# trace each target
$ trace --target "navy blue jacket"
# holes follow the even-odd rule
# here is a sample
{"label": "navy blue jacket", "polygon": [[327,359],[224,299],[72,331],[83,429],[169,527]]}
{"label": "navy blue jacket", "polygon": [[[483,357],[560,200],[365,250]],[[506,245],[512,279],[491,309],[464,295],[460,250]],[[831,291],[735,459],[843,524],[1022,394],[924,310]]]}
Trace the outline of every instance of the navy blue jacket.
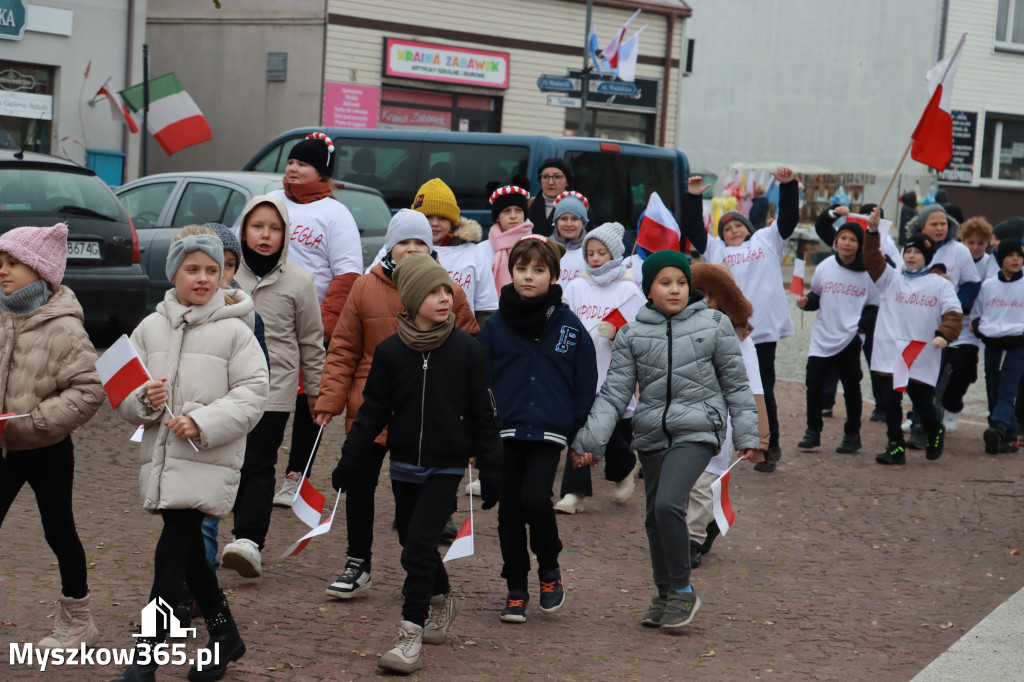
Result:
{"label": "navy blue jacket", "polygon": [[597,391],[597,369],[595,349],[590,334],[566,305],[560,304],[547,322],[540,338],[536,340],[527,339],[509,326],[500,309],[488,320],[477,339],[490,353],[494,393],[502,426],[501,437],[505,439],[548,441],[564,447],[585,423]]}

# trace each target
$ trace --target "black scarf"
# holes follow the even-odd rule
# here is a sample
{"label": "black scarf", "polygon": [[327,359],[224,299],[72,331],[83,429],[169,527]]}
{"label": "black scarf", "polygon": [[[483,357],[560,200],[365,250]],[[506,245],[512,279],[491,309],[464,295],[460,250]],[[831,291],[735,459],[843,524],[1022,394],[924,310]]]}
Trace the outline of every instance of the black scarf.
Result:
{"label": "black scarf", "polygon": [[380,262],[381,267],[384,273],[389,279],[393,280],[393,276],[394,270],[397,264],[393,259],[390,253],[389,253],[384,256]]}
{"label": "black scarf", "polygon": [[252,249],[242,240],[241,246],[243,258],[246,266],[258,277],[263,278],[277,266],[283,249],[269,255],[262,255]]}
{"label": "black scarf", "polygon": [[499,302],[499,309],[510,327],[519,334],[527,339],[536,340],[542,335],[544,327],[562,300],[562,288],[557,284],[552,284],[545,296],[537,298],[524,299],[515,291],[513,283],[501,287]]}

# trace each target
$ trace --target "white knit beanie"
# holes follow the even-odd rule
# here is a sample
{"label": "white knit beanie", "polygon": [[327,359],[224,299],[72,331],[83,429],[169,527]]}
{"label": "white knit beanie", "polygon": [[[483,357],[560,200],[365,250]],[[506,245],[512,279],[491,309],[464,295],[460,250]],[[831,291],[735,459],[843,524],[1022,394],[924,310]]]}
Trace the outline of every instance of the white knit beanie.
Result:
{"label": "white knit beanie", "polygon": [[423,213],[410,209],[400,209],[391,219],[388,226],[385,239],[385,251],[389,254],[395,245],[408,239],[417,239],[422,241],[429,247],[433,242],[432,233],[429,221]]}
{"label": "white knit beanie", "polygon": [[584,252],[587,246],[587,242],[592,239],[596,239],[603,243],[608,249],[612,256],[612,260],[617,260],[623,258],[624,254],[624,246],[623,239],[625,230],[623,225],[617,222],[609,222],[603,224],[587,233],[583,245]]}

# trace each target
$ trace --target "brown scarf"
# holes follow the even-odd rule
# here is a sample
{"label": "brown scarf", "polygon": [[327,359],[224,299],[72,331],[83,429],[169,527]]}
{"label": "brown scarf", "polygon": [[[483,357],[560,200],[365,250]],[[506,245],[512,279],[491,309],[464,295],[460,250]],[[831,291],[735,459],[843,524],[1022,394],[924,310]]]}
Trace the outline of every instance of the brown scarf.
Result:
{"label": "brown scarf", "polygon": [[307,204],[327,197],[332,196],[333,182],[290,183],[286,180],[283,180],[283,186],[287,198],[299,204]]}
{"label": "brown scarf", "polygon": [[426,331],[420,329],[415,326],[412,316],[407,312],[398,313],[398,334],[402,343],[412,350],[419,352],[429,352],[437,349],[442,345],[454,329],[456,319],[454,312],[450,312],[446,321]]}

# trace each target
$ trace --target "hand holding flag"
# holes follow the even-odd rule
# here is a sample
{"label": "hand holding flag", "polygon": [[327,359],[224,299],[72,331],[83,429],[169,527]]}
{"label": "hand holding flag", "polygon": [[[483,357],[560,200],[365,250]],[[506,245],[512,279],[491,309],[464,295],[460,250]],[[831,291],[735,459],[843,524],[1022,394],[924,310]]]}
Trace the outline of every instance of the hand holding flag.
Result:
{"label": "hand holding flag", "polygon": [[[443,563],[452,560],[469,556],[474,554],[473,509],[472,501],[473,497],[472,486],[467,486],[470,498],[470,515],[463,523],[456,536],[443,559]],[[469,470],[469,475],[471,482],[473,477],[473,467],[470,463]]]}
{"label": "hand holding flag", "polygon": [[802,297],[804,294],[804,287],[806,268],[806,263],[804,259],[794,259],[793,276],[790,285],[790,293]]}

